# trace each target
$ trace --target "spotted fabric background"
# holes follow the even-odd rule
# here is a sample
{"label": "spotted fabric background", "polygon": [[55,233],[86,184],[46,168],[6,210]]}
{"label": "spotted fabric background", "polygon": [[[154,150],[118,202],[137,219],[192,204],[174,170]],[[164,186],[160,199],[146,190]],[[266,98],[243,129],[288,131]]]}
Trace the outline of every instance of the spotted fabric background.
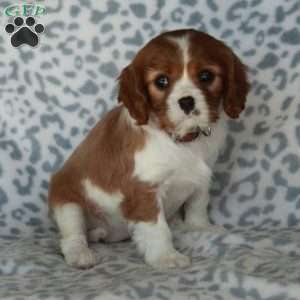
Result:
{"label": "spotted fabric background", "polygon": [[[10,43],[10,37],[4,30],[6,23],[13,21],[3,14],[3,9],[15,1],[0,1],[0,214],[0,299],[227,299],[300,299],[300,191],[299,182],[300,158],[300,0],[237,0],[227,1],[205,0],[155,0],[151,1],[133,0],[126,1],[52,0],[47,2],[37,1],[46,5],[48,13],[37,20],[46,27],[40,38],[40,45],[35,48],[24,46],[14,49]],[[47,192],[50,175],[62,165],[64,161],[102,115],[116,104],[116,79],[121,69],[127,65],[140,47],[162,31],[187,27],[203,30],[226,42],[241,58],[247,66],[252,87],[246,109],[241,119],[228,122],[229,129],[224,150],[220,156],[214,172],[210,213],[212,221],[225,226],[228,230],[225,234],[175,232],[176,247],[193,258],[193,266],[182,271],[158,272],[146,266],[130,242],[108,245],[93,245],[99,258],[99,266],[87,271],[73,270],[65,265],[58,249],[58,239],[55,227],[48,216]]]}

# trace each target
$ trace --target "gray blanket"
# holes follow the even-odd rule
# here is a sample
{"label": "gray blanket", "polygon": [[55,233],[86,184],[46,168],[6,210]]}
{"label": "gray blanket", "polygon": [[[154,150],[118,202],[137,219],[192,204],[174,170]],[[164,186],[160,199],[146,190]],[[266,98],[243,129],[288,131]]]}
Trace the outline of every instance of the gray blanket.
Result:
{"label": "gray blanket", "polygon": [[[218,1],[214,0],[130,1],[53,0],[46,2],[46,15],[36,18],[36,24],[43,24],[46,31],[38,33],[39,45],[35,48],[25,45],[15,49],[10,41],[19,28],[15,24],[12,33],[4,32],[5,25],[14,21],[3,13],[1,25],[3,29],[0,39],[0,223],[0,299],[227,299],[300,299],[300,193],[299,180],[300,158],[300,2],[296,0],[246,0]],[[189,27],[205,31],[225,41],[241,58],[249,68],[249,76],[252,86],[245,112],[239,120],[230,122],[225,146],[216,166],[211,195],[210,216],[213,222],[227,227],[225,234],[175,232],[176,247],[193,258],[192,267],[182,270],[158,272],[145,265],[131,242],[112,244],[94,244],[100,263],[91,270],[79,271],[66,266],[59,252],[56,228],[48,216],[47,201],[47,190],[50,175],[58,168],[102,115],[116,104],[116,77],[143,44],[163,30],[179,29]],[[1,11],[15,1],[0,1]]]}

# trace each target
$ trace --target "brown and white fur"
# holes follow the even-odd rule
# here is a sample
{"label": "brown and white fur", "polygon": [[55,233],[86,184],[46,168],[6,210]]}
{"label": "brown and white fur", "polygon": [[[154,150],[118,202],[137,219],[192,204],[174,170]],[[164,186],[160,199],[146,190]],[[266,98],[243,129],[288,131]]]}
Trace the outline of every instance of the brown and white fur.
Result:
{"label": "brown and white fur", "polygon": [[[237,118],[244,108],[248,89],[248,85],[244,66],[230,48],[221,42],[204,33],[189,29],[163,33],[149,42],[145,47],[140,50],[130,65],[123,70],[119,78],[119,105],[108,113],[92,130],[67,161],[62,169],[52,177],[49,194],[49,204],[62,236],[61,248],[67,263],[76,267],[87,268],[96,264],[95,255],[88,245],[88,241],[120,241],[131,237],[144,257],[146,262],[152,266],[161,268],[172,267],[183,267],[190,264],[190,259],[174,249],[168,221],[175,216],[180,208],[184,207],[184,222],[186,227],[194,229],[204,229],[210,227],[207,210],[212,169],[224,140],[226,133],[225,118]],[[211,137],[202,135],[203,129],[211,127]]]}

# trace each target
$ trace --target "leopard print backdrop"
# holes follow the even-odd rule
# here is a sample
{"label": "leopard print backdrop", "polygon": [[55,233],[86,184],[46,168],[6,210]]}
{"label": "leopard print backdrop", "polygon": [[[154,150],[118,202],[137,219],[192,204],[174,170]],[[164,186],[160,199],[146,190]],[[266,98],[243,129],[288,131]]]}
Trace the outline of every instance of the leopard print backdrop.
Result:
{"label": "leopard print backdrop", "polygon": [[[3,30],[0,39],[0,234],[2,238],[0,246],[0,299],[69,299],[75,293],[79,299],[201,299],[299,299],[299,262],[296,258],[300,255],[300,191],[299,182],[300,160],[300,10],[300,0],[237,0],[227,1],[205,0],[155,0],[151,1],[133,0],[126,1],[110,0],[101,1],[83,0],[51,0],[43,3],[47,8],[46,15],[35,19],[36,23],[44,25],[44,32],[38,32],[39,45],[33,48],[25,45],[16,48],[11,45],[12,36],[19,28],[12,19],[2,14],[0,26]],[[121,69],[128,64],[139,48],[150,39],[162,31],[175,29],[189,27],[205,31],[227,42],[249,67],[249,76],[252,86],[246,109],[240,120],[230,121],[226,144],[216,166],[211,195],[210,215],[213,222],[226,226],[228,233],[223,236],[197,233],[175,236],[183,252],[193,255],[193,267],[184,273],[161,273],[150,270],[145,266],[131,244],[92,246],[99,250],[100,264],[94,269],[85,273],[69,269],[58,254],[56,240],[46,238],[57,231],[48,216],[47,193],[49,178],[61,165],[101,116],[116,104],[117,77]],[[0,11],[14,2],[1,0]],[[13,24],[12,32],[4,31],[8,23]],[[246,234],[241,230],[255,228]]]}
{"label": "leopard print backdrop", "polygon": [[[252,88],[246,111],[240,120],[230,122],[227,143],[216,167],[212,192],[211,216],[214,222],[232,227],[267,226],[275,227],[300,226],[300,192],[298,176],[300,165],[299,153],[300,133],[299,121],[300,117],[299,90],[300,34],[299,1],[274,1],[271,7],[269,1],[223,1],[221,5],[214,1],[183,0],[179,1],[154,1],[149,4],[133,1],[94,1],[83,0],[70,2],[56,1],[47,4],[47,14],[38,20],[45,25],[45,32],[40,35],[40,45],[34,48],[24,45],[19,48],[11,47],[10,36],[4,33],[0,37],[1,64],[0,87],[1,106],[0,119],[0,221],[2,234],[15,235],[48,232],[51,226],[47,216],[47,190],[50,175],[61,166],[66,158],[101,116],[116,103],[116,79],[120,71],[131,59],[139,48],[151,38],[162,31],[185,27],[193,27],[207,32],[223,40],[237,52],[248,66]],[[4,16],[1,20],[3,30],[8,20]],[[13,2],[3,1],[0,7],[4,8]]]}

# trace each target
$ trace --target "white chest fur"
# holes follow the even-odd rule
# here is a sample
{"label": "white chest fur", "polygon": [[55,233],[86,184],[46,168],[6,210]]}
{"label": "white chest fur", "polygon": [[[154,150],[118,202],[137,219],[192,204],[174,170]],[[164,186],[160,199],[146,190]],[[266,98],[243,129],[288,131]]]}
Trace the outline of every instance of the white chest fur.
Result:
{"label": "white chest fur", "polygon": [[166,216],[171,217],[196,189],[200,189],[209,185],[211,174],[211,169],[217,157],[220,147],[224,143],[225,131],[223,122],[219,122],[213,129],[211,138],[202,136],[198,140],[188,143],[183,143],[175,144],[163,131],[147,128],[148,135],[146,147],[135,155],[135,166],[134,175],[141,180],[157,185],[160,199],[163,203]]}

